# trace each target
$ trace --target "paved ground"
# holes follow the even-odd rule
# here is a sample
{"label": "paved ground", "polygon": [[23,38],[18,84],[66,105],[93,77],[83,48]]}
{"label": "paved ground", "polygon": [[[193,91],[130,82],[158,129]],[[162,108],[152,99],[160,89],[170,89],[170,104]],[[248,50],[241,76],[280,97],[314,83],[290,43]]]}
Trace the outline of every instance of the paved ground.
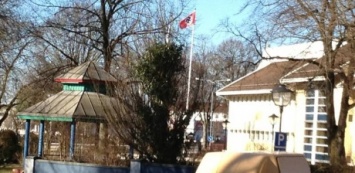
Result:
{"label": "paved ground", "polygon": [[8,164],[10,165],[2,166],[4,165],[0,166],[0,173],[14,173],[11,171],[15,168],[21,168],[21,165],[13,164]]}

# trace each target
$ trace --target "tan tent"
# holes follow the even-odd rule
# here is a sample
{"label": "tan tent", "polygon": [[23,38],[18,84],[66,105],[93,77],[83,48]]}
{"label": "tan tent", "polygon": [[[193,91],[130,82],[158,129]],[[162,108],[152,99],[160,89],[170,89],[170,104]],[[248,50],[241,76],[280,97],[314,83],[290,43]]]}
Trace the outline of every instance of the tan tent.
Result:
{"label": "tan tent", "polygon": [[211,152],[206,154],[203,158],[196,172],[197,173],[310,173],[310,169],[309,165],[306,160],[302,154],[290,153],[278,153],[246,152],[237,152],[223,151],[221,152]]}

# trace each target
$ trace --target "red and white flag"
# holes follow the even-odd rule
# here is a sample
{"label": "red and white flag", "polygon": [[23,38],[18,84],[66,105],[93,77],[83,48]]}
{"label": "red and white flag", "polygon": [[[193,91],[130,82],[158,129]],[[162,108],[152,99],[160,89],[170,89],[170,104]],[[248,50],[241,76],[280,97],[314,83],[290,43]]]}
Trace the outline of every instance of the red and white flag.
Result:
{"label": "red and white flag", "polygon": [[196,13],[195,11],[192,13],[184,19],[180,21],[179,26],[181,29],[184,29],[195,24],[196,18]]}

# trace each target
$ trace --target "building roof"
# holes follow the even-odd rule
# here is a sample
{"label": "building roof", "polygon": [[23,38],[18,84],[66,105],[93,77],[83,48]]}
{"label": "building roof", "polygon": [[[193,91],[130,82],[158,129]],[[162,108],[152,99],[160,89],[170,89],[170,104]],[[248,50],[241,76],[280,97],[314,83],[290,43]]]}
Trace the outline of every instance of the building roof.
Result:
{"label": "building roof", "polygon": [[[217,95],[232,95],[249,94],[253,94],[270,93],[272,89],[276,84],[283,83],[288,83],[307,82],[311,79],[314,81],[319,81],[324,80],[324,73],[316,63],[317,63],[324,64],[326,59],[327,58],[323,57],[315,60],[307,59],[309,60],[291,61],[273,62],[265,67],[258,69],[242,78],[237,80],[217,91]],[[352,56],[350,49],[350,45],[345,45],[338,51],[335,63],[335,67],[341,68],[347,63]],[[315,63],[311,63],[310,61],[314,61]]]}
{"label": "building roof", "polygon": [[[284,61],[282,62],[276,62],[272,63],[265,67],[255,71],[249,74],[244,77],[237,80],[217,91],[217,95],[233,95],[238,93],[238,91],[246,91],[244,94],[248,93],[248,91],[253,92],[257,90],[269,93],[274,86],[279,83],[281,77],[287,74],[291,71],[301,67],[306,63],[303,61]],[[242,94],[244,93],[240,93],[238,94]]]}
{"label": "building roof", "polygon": [[[284,57],[296,59],[316,59],[320,58],[324,55],[323,42],[321,41],[317,41],[313,42],[301,43],[298,44],[286,45],[275,47],[267,47],[262,53],[262,57],[266,58],[262,60],[258,66],[258,69],[266,66],[273,62],[277,62],[284,61],[283,59],[271,58],[274,57]],[[336,42],[332,43],[335,47]]]}
{"label": "building roof", "polygon": [[[223,102],[219,103],[220,104],[214,106],[213,109],[213,113],[218,113],[227,114],[228,112],[228,104],[224,102]],[[211,107],[210,103],[200,103],[200,106],[198,110],[196,111],[199,112],[208,112],[211,108]]]}
{"label": "building roof", "polygon": [[[325,71],[320,68],[317,64],[311,63],[307,63],[307,64],[300,68],[295,71],[291,72],[283,77],[283,80],[285,83],[290,82],[303,82],[308,81],[308,79],[312,78],[312,80],[324,80],[324,73]],[[352,55],[351,54],[350,48],[351,44],[348,44],[339,49],[336,56],[335,63],[335,67],[340,68],[347,63]],[[314,61],[321,64],[325,64],[326,59],[327,58],[323,57],[316,60]]]}
{"label": "building roof", "polygon": [[34,105],[28,108],[23,111],[18,113],[18,117],[22,119],[49,120],[47,121],[72,121],[73,119],[92,120],[105,120],[106,115],[115,114],[118,110],[118,104],[117,100],[111,97],[98,93],[93,92],[75,91],[62,91],[45,100]]}
{"label": "building roof", "polygon": [[68,72],[57,77],[55,79],[56,82],[69,83],[82,83],[88,81],[93,81],[112,82],[116,82],[117,80],[112,75],[105,71],[101,68],[97,67],[93,61],[88,61],[74,68]]}

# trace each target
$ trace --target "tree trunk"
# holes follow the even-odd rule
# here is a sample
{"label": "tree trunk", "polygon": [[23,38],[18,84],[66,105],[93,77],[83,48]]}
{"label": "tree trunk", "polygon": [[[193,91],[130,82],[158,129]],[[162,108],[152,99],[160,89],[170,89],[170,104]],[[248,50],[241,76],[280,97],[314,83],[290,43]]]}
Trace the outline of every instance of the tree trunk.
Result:
{"label": "tree trunk", "polygon": [[208,120],[208,116],[207,114],[206,119],[204,122],[203,136],[204,146],[205,149],[208,149],[208,142],[209,144],[208,139],[208,135],[209,135],[208,133],[209,129],[209,125],[210,121]]}
{"label": "tree trunk", "polygon": [[[340,172],[343,166],[347,164],[345,149],[344,143],[345,135],[345,130],[347,126],[347,122],[348,112],[351,108],[349,101],[350,100],[350,96],[354,86],[353,81],[354,83],[354,77],[353,79],[354,74],[353,70],[349,70],[354,68],[355,59],[352,57],[350,57],[350,61],[349,63],[348,70],[344,70],[344,73],[339,73],[339,77],[341,77],[343,82],[343,88],[341,100],[341,105],[338,123],[335,130],[333,131],[332,138],[329,138],[330,142],[330,162],[332,166],[336,167]],[[355,47],[355,42],[353,39],[352,33],[351,31],[348,42],[352,45],[350,50],[353,54]]]}
{"label": "tree trunk", "polygon": [[[111,14],[107,14],[106,9],[106,4],[105,0],[101,0],[101,27],[103,39],[102,41],[103,43],[102,48],[104,59],[104,70],[108,72],[110,72],[111,63],[112,55],[112,50],[110,46],[110,36],[109,32],[110,24],[110,19],[109,15]],[[108,13],[110,13],[109,11]]]}
{"label": "tree trunk", "polygon": [[344,143],[344,139],[345,131],[339,130],[337,130],[337,131],[334,138],[331,139],[331,142],[330,147],[331,145],[330,154],[330,164],[336,167],[338,166],[342,166],[346,165],[345,150]]}
{"label": "tree trunk", "polygon": [[[345,73],[343,74],[339,74],[343,79],[343,88],[341,100],[341,106],[339,114],[339,117],[337,125],[335,124],[336,118],[335,120],[334,104],[333,106],[334,100],[334,92],[327,94],[327,98],[329,98],[327,106],[327,110],[328,116],[331,120],[328,119],[328,127],[329,151],[328,151],[330,158],[330,163],[334,169],[338,172],[342,170],[347,163],[344,143],[345,135],[345,131],[347,124],[347,120],[348,112],[350,108],[349,102],[350,94],[351,89],[353,85],[351,84],[353,80],[352,79],[353,74],[352,73],[347,77]],[[334,86],[335,82],[329,82],[329,84]],[[334,80],[334,74],[334,72],[332,76]]]}

